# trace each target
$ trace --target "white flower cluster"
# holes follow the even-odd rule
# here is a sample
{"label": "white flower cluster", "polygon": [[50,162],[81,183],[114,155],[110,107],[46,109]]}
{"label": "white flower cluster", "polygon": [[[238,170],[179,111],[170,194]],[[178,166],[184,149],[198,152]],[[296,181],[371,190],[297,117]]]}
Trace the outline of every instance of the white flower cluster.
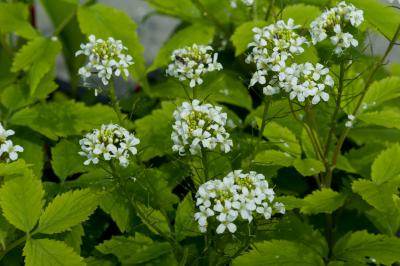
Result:
{"label": "white flower cluster", "polygon": [[206,232],[209,223],[217,222],[216,232],[220,234],[224,233],[227,228],[229,232],[234,233],[237,229],[235,222],[240,220],[251,222],[257,215],[261,215],[266,219],[270,219],[274,213],[285,214],[285,208],[283,204],[279,202],[274,202],[275,194],[272,188],[269,187],[264,175],[255,172],[243,173],[242,170],[237,170],[230,173],[221,180],[211,180],[200,186],[196,194],[196,205],[199,209],[199,212],[195,213],[195,219],[198,223],[200,232]]}
{"label": "white flower cluster", "polygon": [[218,106],[214,106],[210,104],[200,104],[200,100],[194,100],[191,102],[184,102],[178,109],[174,111],[173,115],[176,121],[173,126],[173,130],[171,137],[174,143],[172,150],[178,152],[183,157],[188,151],[193,155],[198,154],[202,148],[210,150],[214,150],[218,146],[222,152],[228,153],[233,145],[233,143],[228,132],[226,132],[225,126],[227,122],[227,114],[222,112],[222,108]]}
{"label": "white flower cluster", "polygon": [[12,141],[11,140],[7,140],[8,137],[13,135],[16,133],[12,130],[6,130],[3,126],[1,122],[0,124],[0,160],[3,160],[7,162],[12,161],[14,161],[18,159],[18,152],[22,152],[25,150],[19,145],[14,145]]}
{"label": "white flower cluster", "polygon": [[167,66],[166,74],[179,79],[181,81],[189,80],[191,82],[189,84],[191,88],[195,87],[197,85],[201,85],[203,82],[202,76],[207,73],[214,71],[218,71],[222,69],[222,65],[218,61],[218,53],[212,53],[214,49],[210,46],[197,45],[195,44],[190,47],[174,50],[171,56],[172,63]]}
{"label": "white flower cluster", "polygon": [[128,167],[130,154],[135,155],[137,154],[136,146],[140,141],[134,135],[130,133],[124,128],[115,124],[110,124],[106,125],[102,125],[100,129],[96,129],[91,133],[86,134],[85,138],[84,138],[79,141],[82,151],[79,152],[80,155],[88,158],[83,164],[88,165],[91,163],[98,164],[100,160],[110,161],[114,158],[118,160],[120,165],[124,167]]}
{"label": "white flower cluster", "polygon": [[88,60],[87,64],[79,69],[79,74],[84,78],[88,78],[92,76],[92,74],[97,74],[98,77],[104,85],[108,85],[109,81],[113,75],[117,76],[121,75],[126,78],[129,76],[128,67],[134,63],[132,57],[123,51],[127,49],[120,40],[116,40],[110,37],[106,40],[98,39],[93,35],[89,35],[89,42],[80,46],[81,50],[78,50],[75,55],[78,56],[82,54],[87,56],[89,60]]}
{"label": "white flower cluster", "polygon": [[325,90],[326,86],[332,87],[334,86],[334,82],[332,78],[329,74],[329,69],[318,63],[314,66],[312,63],[298,64],[293,63],[291,67],[287,68],[283,73],[279,73],[284,77],[278,81],[280,85],[278,86],[283,86],[288,93],[291,100],[296,98],[300,102],[304,102],[308,98],[312,98],[311,103],[315,105],[319,103],[321,99],[325,102],[329,100],[329,94]]}
{"label": "white flower cluster", "polygon": [[359,27],[364,20],[363,11],[350,4],[349,5],[344,2],[340,2],[337,6],[324,12],[310,24],[310,31],[313,43],[315,44],[324,40],[329,37],[332,43],[335,47],[334,52],[337,54],[341,54],[346,49],[352,46],[357,48],[358,42],[351,33],[344,31],[352,27],[356,28]]}
{"label": "white flower cluster", "polygon": [[[241,0],[242,3],[246,6],[252,6],[254,4],[254,0]],[[232,8],[237,8],[237,0],[230,0],[230,4]]]}
{"label": "white flower cluster", "polygon": [[[289,64],[289,60],[294,56],[304,52],[303,44],[307,44],[306,38],[303,37],[297,34],[295,30],[301,26],[295,25],[293,19],[289,19],[287,23],[281,20],[274,24],[272,24],[263,28],[254,28],[253,31],[255,33],[253,42],[248,45],[252,50],[246,60],[247,63],[255,63],[258,70],[254,73],[249,86],[253,86],[258,83],[264,86],[263,91],[264,95],[271,95],[279,93],[282,89],[286,88],[284,83],[280,84],[279,81],[283,81],[285,72]],[[268,75],[273,76],[268,79]],[[267,84],[267,80],[269,80],[269,84]]]}

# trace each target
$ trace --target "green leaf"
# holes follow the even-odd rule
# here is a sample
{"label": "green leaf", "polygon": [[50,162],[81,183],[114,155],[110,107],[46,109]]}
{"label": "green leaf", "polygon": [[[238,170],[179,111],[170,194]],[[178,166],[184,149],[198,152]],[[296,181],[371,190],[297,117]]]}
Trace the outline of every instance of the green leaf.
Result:
{"label": "green leaf", "polygon": [[160,67],[167,65],[170,61],[171,53],[176,49],[182,48],[186,46],[190,46],[194,44],[203,45],[207,45],[211,43],[213,39],[215,31],[215,28],[209,25],[202,23],[198,23],[189,26],[179,31],[172,36],[163,46],[158,53],[152,64],[147,71],[148,72],[155,70]]}
{"label": "green leaf", "polygon": [[386,38],[391,39],[394,35],[397,28],[400,23],[400,16],[399,11],[389,6],[384,5],[383,3],[378,0],[349,0],[349,2],[354,4],[358,8],[363,10],[365,19],[370,26],[378,31],[383,34]]}
{"label": "green leaf", "polygon": [[[400,138],[400,129],[391,129],[382,127],[374,126],[369,126],[367,127],[354,128],[349,132],[349,137],[355,141],[359,145],[367,143],[371,144],[372,143],[380,143],[384,144],[389,143],[397,143]],[[379,135],[379,138],[375,137]]]}
{"label": "green leaf", "polygon": [[131,227],[133,218],[133,214],[131,211],[131,207],[129,201],[128,203],[122,193],[117,193],[111,192],[102,196],[100,204],[101,209],[110,215],[117,225],[121,232],[127,232],[131,230]]}
{"label": "green leaf", "polygon": [[318,7],[309,5],[300,4],[297,4],[293,5],[286,6],[282,13],[282,19],[286,21],[291,18],[294,20],[295,25],[300,25],[304,27],[308,28],[310,23],[317,17],[321,14],[321,10]]}
{"label": "green leaf", "polygon": [[98,38],[108,39],[108,37],[112,37],[118,40],[121,40],[124,46],[128,48],[127,53],[133,56],[134,64],[129,69],[130,73],[139,81],[144,89],[147,90],[148,88],[145,65],[145,61],[143,53],[144,52],[144,48],[140,41],[136,31],[137,29],[136,23],[124,12],[115,8],[101,4],[95,4],[87,7],[81,6],[78,11],[78,19],[81,30],[84,34],[89,35],[93,34]]}
{"label": "green leaf", "polygon": [[[237,78],[238,74],[231,71],[221,71],[216,73],[210,73],[205,77],[204,82],[198,90],[198,98],[213,102],[213,101],[235,105],[250,110],[252,109],[252,101],[247,89],[241,81]],[[153,97],[158,97],[166,99],[171,99],[179,98],[187,100],[187,96],[181,84],[177,80],[168,79],[167,81],[158,84],[154,86],[152,86],[150,94]]]}
{"label": "green leaf", "polygon": [[44,143],[41,139],[39,135],[34,132],[30,130],[25,130],[21,131],[19,130],[13,138],[13,142],[23,147],[24,151],[19,155],[19,160],[23,159],[28,164],[29,164],[35,176],[42,176],[42,172],[44,167],[45,159],[45,152]]}
{"label": "green leaf", "polygon": [[192,2],[191,0],[176,0],[172,1],[158,0],[146,0],[157,12],[171,16],[177,17],[183,20],[188,21],[199,20],[202,16],[200,12],[197,8]]}
{"label": "green leaf", "polygon": [[65,137],[73,135],[81,135],[83,131],[88,131],[100,126],[101,124],[106,123],[116,122],[117,118],[111,107],[102,105],[97,105],[89,107],[86,106],[82,103],[77,103],[73,101],[66,101],[64,102],[55,102],[38,104],[34,106],[25,108],[15,113],[10,119],[10,123],[17,125],[26,126],[53,140],[57,140],[60,137]]}
{"label": "green leaf", "polygon": [[392,183],[376,184],[368,180],[361,179],[353,182],[352,187],[353,191],[357,193],[367,202],[372,206],[379,210],[384,211],[394,205],[392,194],[396,193],[397,189]]}
{"label": "green leaf", "polygon": [[53,69],[57,55],[61,52],[61,43],[56,39],[49,39],[41,37],[37,37],[28,43],[19,50],[14,59],[12,67],[12,72],[23,71],[27,72],[29,84],[30,84],[30,96],[34,95],[39,84],[42,78]]}
{"label": "green leaf", "polygon": [[268,22],[264,21],[252,21],[244,23],[243,24],[236,28],[234,33],[231,37],[232,42],[235,47],[235,56],[241,55],[243,53],[248,49],[248,44],[252,42],[253,42],[254,35],[253,28],[257,27],[262,28],[268,25]]}
{"label": "green leaf", "polygon": [[392,263],[400,260],[400,239],[393,237],[389,237],[382,235],[378,235],[370,234],[365,231],[360,231],[356,232],[350,233],[338,240],[333,250],[333,259],[339,260],[348,263],[347,265],[354,265],[357,263],[362,263],[366,264],[367,258],[372,258],[376,260],[376,264],[392,265]]}
{"label": "green leaf", "polygon": [[172,234],[171,233],[167,219],[160,211],[152,209],[152,208],[145,205],[141,203],[136,203],[136,206],[138,210],[138,214],[144,224],[155,234],[160,235],[164,235],[168,236]]}
{"label": "green leaf", "polygon": [[369,106],[375,107],[380,105],[385,102],[400,97],[400,77],[396,77],[392,76],[394,77],[389,77],[379,81],[374,82],[370,87],[365,95],[363,100],[363,104],[367,104]]}
{"label": "green leaf", "polygon": [[372,222],[379,231],[387,235],[392,236],[396,235],[400,226],[400,198],[396,195],[392,195],[394,204],[390,203],[386,206],[386,209],[382,211],[375,209],[371,209],[366,211],[365,213],[370,221]]}
{"label": "green leaf", "polygon": [[198,229],[197,223],[194,219],[195,208],[191,193],[188,193],[183,200],[178,206],[176,213],[175,222],[175,237],[179,242],[187,237],[198,236],[200,233]]}
{"label": "green leaf", "polygon": [[44,192],[42,184],[39,180],[35,179],[30,176],[24,176],[22,177],[18,177],[4,183],[0,190],[0,205],[3,211],[3,214],[8,221],[17,228],[25,232],[29,232],[33,229],[37,222],[41,213],[43,205],[43,200]]}
{"label": "green leaf", "polygon": [[54,240],[46,239],[29,239],[26,243],[23,252],[24,257],[25,255],[25,266],[52,266],[56,265],[63,266],[84,266],[85,264],[80,256],[74,252],[74,250],[63,242]]}
{"label": "green leaf", "polygon": [[81,254],[80,253],[82,242],[82,238],[84,235],[84,230],[82,225],[80,224],[71,229],[71,230],[66,232],[64,238],[63,236],[63,240],[68,246],[72,247],[77,254]]}
{"label": "green leaf", "polygon": [[368,112],[363,113],[358,116],[357,118],[368,124],[383,126],[389,128],[395,128],[400,129],[400,109],[396,109],[392,108],[394,109],[387,109],[382,111]]}
{"label": "green leaf", "polygon": [[266,150],[258,153],[254,159],[254,163],[260,164],[273,165],[277,165],[287,167],[292,166],[295,159],[289,154],[284,152],[273,150]]}
{"label": "green leaf", "polygon": [[172,113],[177,107],[174,103],[170,102],[161,102],[161,109],[153,110],[152,114],[149,115],[135,121],[136,130],[137,136],[140,140],[139,149],[142,150],[141,155],[142,160],[146,161],[157,156],[161,156],[172,153],[172,143],[171,138],[173,118]]}
{"label": "green leaf", "polygon": [[295,196],[278,196],[276,200],[277,202],[281,202],[285,205],[285,209],[288,210],[298,209],[302,207],[304,204],[304,203],[303,199],[294,197]]}
{"label": "green leaf", "polygon": [[34,29],[29,21],[29,9],[28,5],[21,3],[0,3],[0,31],[4,33],[15,33],[20,36],[29,39],[35,38],[38,34],[36,30]]}
{"label": "green leaf", "polygon": [[47,206],[40,218],[37,232],[48,234],[51,234],[63,232],[87,220],[97,207],[98,203],[98,197],[89,189],[70,191],[56,196],[52,202]]}
{"label": "green leaf", "polygon": [[83,158],[78,153],[81,149],[77,141],[71,141],[63,139],[56,146],[51,149],[52,154],[52,158],[51,163],[55,174],[59,177],[61,181],[65,181],[68,176],[81,172],[85,172],[88,168],[83,165]]}
{"label": "green leaf", "polygon": [[371,173],[372,177],[372,181],[377,184],[381,184],[389,181],[400,182],[400,145],[397,144],[385,150],[381,153],[379,155],[375,160],[372,166],[372,171]]}
{"label": "green leaf", "polygon": [[[301,148],[299,143],[294,133],[286,127],[274,122],[269,122],[264,129],[263,136],[267,138],[270,142],[278,147],[283,151],[286,152],[295,157],[301,156]],[[261,125],[261,119],[257,119],[257,123],[260,128]]]}
{"label": "green leaf", "polygon": [[136,237],[125,237],[115,236],[110,240],[108,240],[97,246],[95,248],[104,254],[112,254],[116,256],[122,264],[127,265],[133,265],[145,263],[150,263],[151,261],[171,252],[171,246],[166,242],[154,242],[149,238],[140,234],[136,233]]}
{"label": "green leaf", "polygon": [[233,266],[261,266],[265,265],[282,266],[320,266],[325,265],[321,257],[310,249],[304,247],[295,242],[283,240],[273,240],[256,244],[256,249],[254,249],[244,255],[237,257],[233,262]]}
{"label": "green leaf", "polygon": [[301,212],[305,214],[331,213],[342,206],[345,201],[345,195],[339,193],[329,188],[322,188],[324,189],[314,191],[313,193],[306,196],[303,200],[303,205],[301,208]]}
{"label": "green leaf", "polygon": [[293,166],[295,167],[298,172],[304,176],[312,176],[320,173],[325,171],[325,167],[321,161],[314,159],[306,158],[308,159],[304,159],[296,158],[298,159],[294,160]]}

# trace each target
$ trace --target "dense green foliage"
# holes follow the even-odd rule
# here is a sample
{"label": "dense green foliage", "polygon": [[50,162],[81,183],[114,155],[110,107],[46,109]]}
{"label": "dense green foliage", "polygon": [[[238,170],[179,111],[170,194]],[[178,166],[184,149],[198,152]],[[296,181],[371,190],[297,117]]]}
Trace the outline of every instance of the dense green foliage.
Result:
{"label": "dense green foliage", "polygon": [[[17,161],[7,162],[0,157],[0,265],[54,266],[105,265],[327,265],[391,265],[400,262],[400,66],[388,61],[391,50],[400,42],[400,11],[377,0],[347,0],[364,12],[365,21],[355,33],[360,44],[340,56],[333,54],[329,43],[307,47],[304,53],[295,57],[296,62],[321,63],[328,67],[335,83],[328,101],[313,105],[292,101],[286,93],[264,96],[261,88],[248,86],[256,67],[245,63],[254,34],[251,29],[292,18],[306,37],[311,22],[325,10],[338,4],[329,0],[256,0],[249,8],[239,1],[234,9],[228,0],[146,0],[158,13],[180,19],[181,23],[160,50],[151,65],[146,65],[136,23],[123,11],[94,1],[56,0],[41,0],[37,5],[42,5],[56,28],[51,36],[45,36],[32,25],[29,9],[34,5],[28,1],[0,1],[0,121],[5,128],[16,130],[12,141],[24,148]],[[202,234],[193,216],[197,211],[195,194],[200,185],[208,179],[221,179],[237,168],[264,174],[280,202],[285,203],[286,213],[273,215],[273,219],[241,223],[235,233],[215,234],[215,227]],[[180,156],[172,150],[173,111],[193,94],[200,100],[221,106],[235,127],[229,130],[234,144],[230,153],[212,151],[200,156]],[[132,89],[118,102],[113,94],[94,97],[90,84],[81,84],[78,70],[85,63],[83,57],[74,56],[79,47],[92,34],[99,38],[112,37],[123,42],[134,62],[128,69],[130,75],[141,87],[137,90]],[[140,138],[137,156],[130,156],[131,162],[127,168],[112,164],[110,169],[99,165],[84,165],[79,140],[87,133],[107,123],[118,123]],[[164,74],[173,50],[193,44],[210,45],[218,52],[223,70],[205,75],[203,84],[189,92],[176,80]],[[56,58],[61,55],[65,58],[70,77],[68,89],[61,88],[54,75]],[[383,55],[374,54],[372,34],[387,38],[387,47]],[[349,117],[355,115],[352,126],[346,126]]]}

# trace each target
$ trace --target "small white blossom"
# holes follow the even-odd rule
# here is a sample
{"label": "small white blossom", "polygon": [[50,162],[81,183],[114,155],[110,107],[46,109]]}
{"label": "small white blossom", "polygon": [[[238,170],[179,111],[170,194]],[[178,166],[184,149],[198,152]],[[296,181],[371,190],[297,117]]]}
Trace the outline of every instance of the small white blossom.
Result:
{"label": "small white blossom", "polygon": [[84,138],[79,141],[82,151],[79,152],[80,155],[86,157],[85,165],[94,164],[98,164],[101,160],[110,161],[114,159],[119,161],[120,166],[127,167],[129,163],[129,159],[130,155],[136,155],[137,153],[136,145],[140,143],[140,141],[133,134],[128,132],[125,128],[115,124],[110,124],[106,125],[102,125],[100,129],[96,129],[91,133],[86,134],[85,138]]}
{"label": "small white blossom", "polygon": [[210,46],[197,45],[195,44],[190,47],[174,50],[171,56],[172,63],[168,65],[166,72],[167,75],[174,77],[182,81],[189,80],[189,86],[192,88],[203,83],[202,76],[210,72],[222,70],[222,65],[218,61],[218,53],[213,53],[213,48]]}
{"label": "small white blossom", "polygon": [[210,104],[200,104],[200,100],[194,100],[191,102],[184,102],[178,109],[174,111],[173,115],[176,121],[173,126],[173,130],[171,137],[174,143],[172,150],[178,152],[182,156],[186,155],[188,151],[192,155],[198,154],[202,149],[213,150],[218,147],[219,147],[222,152],[228,153],[233,145],[230,135],[226,130],[225,127],[227,123],[227,114],[222,112],[222,108],[218,106],[214,106]]}
{"label": "small white blossom", "polygon": [[81,50],[77,50],[75,56],[84,55],[88,58],[86,65],[80,68],[78,73],[85,79],[97,74],[97,77],[101,80],[104,85],[108,85],[109,82],[113,75],[118,76],[122,75],[126,79],[129,75],[128,67],[134,63],[132,56],[126,54],[127,48],[123,45],[121,40],[116,40],[110,37],[106,40],[100,39],[96,39],[95,35],[90,35],[88,43],[80,45]]}
{"label": "small white blossom", "polygon": [[7,139],[10,136],[14,135],[16,133],[12,130],[6,130],[3,126],[1,122],[0,124],[0,161],[11,162],[9,161],[14,161],[18,159],[18,153],[24,151],[23,147],[19,145],[14,145],[12,141]]}
{"label": "small white blossom", "polygon": [[[246,6],[252,6],[254,4],[254,0],[241,0],[242,3]],[[237,0],[230,0],[230,4],[232,8],[237,8]]]}
{"label": "small white blossom", "polygon": [[335,47],[334,52],[337,54],[341,54],[345,50],[351,46],[356,47],[358,46],[358,42],[351,33],[343,31],[351,27],[358,28],[364,20],[364,19],[362,10],[358,9],[352,4],[347,4],[344,2],[340,2],[337,6],[324,12],[310,24],[310,33],[312,38],[312,42],[315,44],[325,40],[329,37],[332,43]]}
{"label": "small white blossom", "polygon": [[345,122],[345,127],[352,128],[355,120],[356,118],[355,116],[350,114],[350,116],[349,114],[347,118],[349,119]]}
{"label": "small white blossom", "polygon": [[285,214],[285,208],[282,203],[274,201],[275,195],[273,189],[269,187],[264,175],[255,172],[243,173],[242,170],[237,170],[230,173],[221,180],[211,180],[200,186],[196,195],[196,205],[199,210],[194,216],[199,226],[200,232],[206,232],[208,225],[217,223],[216,230],[217,234],[223,234],[226,230],[231,233],[235,233],[239,222],[244,222],[251,223],[255,218],[260,217],[266,219],[271,219],[272,215],[276,213]]}

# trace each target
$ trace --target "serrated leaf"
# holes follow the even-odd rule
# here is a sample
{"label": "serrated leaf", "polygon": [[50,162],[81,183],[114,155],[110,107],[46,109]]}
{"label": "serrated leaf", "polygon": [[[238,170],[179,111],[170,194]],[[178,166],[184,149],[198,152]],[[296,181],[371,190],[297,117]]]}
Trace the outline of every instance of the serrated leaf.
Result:
{"label": "serrated leaf", "polygon": [[273,241],[264,242],[256,244],[256,249],[254,249],[244,255],[237,257],[233,262],[233,266],[243,266],[247,265],[258,266],[268,265],[279,266],[311,266],[309,265],[320,266],[325,265],[321,257],[310,249],[308,249],[301,245],[299,245],[295,242],[283,240],[271,240]]}
{"label": "serrated leaf", "polygon": [[316,174],[318,174],[325,171],[325,167],[321,161],[314,159],[306,158],[308,159],[304,159],[296,158],[298,159],[294,160],[293,166],[295,167],[298,172],[304,176],[312,176]]}
{"label": "serrated leaf", "polygon": [[0,3],[0,31],[4,33],[11,33],[15,32],[19,36],[29,39],[35,38],[38,34],[36,30],[32,26],[28,19],[29,19],[29,8],[27,4],[21,3]]}
{"label": "serrated leaf", "polygon": [[368,218],[375,226],[380,232],[385,234],[389,236],[394,236],[397,232],[400,227],[400,198],[396,195],[392,195],[393,201],[393,206],[390,202],[384,211],[382,211],[375,209],[371,209],[366,211],[366,215]]}
{"label": "serrated leaf", "polygon": [[61,181],[65,181],[68,176],[81,172],[85,172],[88,168],[83,165],[83,158],[77,153],[82,150],[79,145],[77,140],[75,141],[71,141],[63,139],[56,146],[51,149],[52,154],[52,158],[51,163],[55,174],[59,177]]}
{"label": "serrated leaf", "polygon": [[152,209],[152,208],[145,205],[141,203],[136,203],[136,206],[138,210],[138,215],[141,219],[142,221],[154,234],[167,236],[171,235],[171,230],[170,232],[169,224],[167,219],[160,211]]}
{"label": "serrated leaf", "polygon": [[127,232],[132,228],[133,215],[130,204],[124,196],[120,193],[115,193],[111,192],[103,196],[100,203],[101,209],[110,215],[117,225],[121,232]]}
{"label": "serrated leaf", "polygon": [[112,254],[116,256],[119,260],[119,261],[125,265],[134,265],[143,263],[147,263],[160,257],[171,252],[171,247],[169,243],[163,242],[153,242],[151,239],[137,233],[135,238],[131,237],[120,237],[116,236],[111,239],[104,242],[95,248],[104,254]]}
{"label": "serrated leaf", "polygon": [[359,232],[350,233],[338,240],[333,250],[333,259],[343,261],[347,263],[347,265],[354,265],[357,263],[366,263],[366,258],[374,258],[377,264],[392,265],[392,263],[400,260],[400,239],[394,237],[390,237],[382,235],[378,235],[370,234],[366,231],[357,231]]}
{"label": "serrated leaf", "polygon": [[285,209],[287,210],[291,210],[301,208],[304,204],[303,199],[294,197],[295,196],[281,196],[277,197],[276,201],[279,202],[283,203],[285,205]]}
{"label": "serrated leaf", "polygon": [[322,188],[324,189],[314,191],[313,193],[306,196],[303,200],[303,205],[300,209],[302,213],[307,214],[330,213],[334,212],[335,210],[339,208],[344,204],[345,200],[345,195],[339,193],[329,188]]}
{"label": "serrated leaf", "polygon": [[[283,151],[289,153],[292,157],[297,157],[301,155],[301,148],[299,143],[294,133],[289,129],[277,123],[273,122],[269,122],[264,129],[263,136],[267,138],[272,144],[278,147]],[[261,119],[257,118],[256,120],[259,127],[261,126]]]}
{"label": "serrated leaf", "polygon": [[357,118],[364,122],[368,124],[381,126],[389,128],[395,128],[400,129],[400,110],[398,109],[393,108],[391,109],[387,109],[382,111],[378,111],[361,113]]}
{"label": "serrated leaf", "polygon": [[[300,4],[296,4],[294,5],[290,5],[286,7],[285,8],[282,13],[282,19],[286,21],[291,18],[294,20],[295,25],[299,25],[303,26],[307,28],[312,21],[321,14],[321,10],[318,7],[309,5]],[[307,14],[306,16],[304,15]]]}
{"label": "serrated leaf", "polygon": [[39,84],[42,78],[53,69],[57,55],[61,52],[61,43],[56,39],[49,39],[42,37],[37,37],[28,43],[19,50],[14,59],[12,67],[12,71],[15,72],[23,70],[27,73],[30,87],[30,96],[34,95]]}
{"label": "serrated leaf", "polygon": [[295,159],[289,154],[284,152],[273,150],[266,150],[258,153],[254,159],[254,163],[261,164],[272,165],[276,165],[288,167],[292,165]]}
{"label": "serrated leaf", "polygon": [[387,149],[378,155],[373,164],[371,170],[372,181],[377,184],[381,184],[390,181],[396,182],[400,182],[400,145],[397,144]]}
{"label": "serrated leaf", "polygon": [[40,233],[51,234],[63,232],[87,220],[97,207],[98,203],[98,197],[89,189],[80,190],[70,191],[56,196],[50,204],[46,208],[40,218],[38,228],[35,230]]}
{"label": "serrated leaf", "polygon": [[375,107],[380,105],[385,102],[400,97],[400,77],[396,77],[392,76],[394,77],[389,77],[375,82],[370,86],[363,100],[363,104],[367,104],[369,106]]}
{"label": "serrated leaf", "polygon": [[175,236],[178,241],[180,241],[188,237],[196,236],[200,234],[200,232],[198,229],[197,223],[194,219],[195,208],[191,193],[188,193],[183,200],[178,206],[176,213],[175,222]]}
{"label": "serrated leaf", "polygon": [[27,126],[45,136],[53,140],[57,140],[60,137],[65,137],[73,135],[80,135],[85,131],[92,130],[104,123],[110,123],[117,120],[117,118],[111,107],[103,105],[96,105],[89,107],[86,106],[82,103],[77,103],[73,101],[67,101],[65,102],[55,102],[38,104],[32,107],[25,108],[17,112],[11,117],[10,122],[15,125]]}
{"label": "serrated leaf", "polygon": [[106,39],[109,37],[113,37],[114,39],[121,40],[124,46],[128,48],[127,53],[133,56],[134,64],[130,66],[129,70],[133,77],[135,77],[141,84],[144,90],[148,90],[148,85],[146,76],[145,61],[143,53],[144,52],[144,48],[140,41],[136,31],[137,29],[136,23],[124,12],[113,7],[102,4],[95,4],[87,7],[81,6],[78,11],[78,19],[81,30],[84,34],[89,35],[93,34],[98,38]]}
{"label": "serrated leaf", "polygon": [[85,264],[80,256],[74,252],[72,248],[68,246],[63,242],[54,240],[46,239],[29,239],[26,243],[23,252],[24,257],[25,255],[25,266],[52,266],[56,265],[63,266],[85,266]]}
{"label": "serrated leaf", "polygon": [[376,184],[368,180],[361,179],[353,182],[352,185],[352,190],[360,195],[367,202],[372,206],[379,210],[384,211],[388,208],[391,208],[388,206],[393,206],[394,204],[392,196],[397,190],[396,186],[391,183]]}
{"label": "serrated leaf", "polygon": [[71,230],[66,232],[63,238],[63,240],[68,246],[72,247],[77,254],[81,254],[80,253],[82,242],[82,237],[83,237],[85,233],[82,225],[80,223],[79,225],[72,227],[72,229]]}
{"label": "serrated leaf", "polygon": [[145,161],[155,157],[173,153],[172,152],[172,142],[170,137],[172,132],[172,128],[173,118],[172,113],[177,107],[174,103],[170,102],[162,102],[161,109],[156,109],[149,115],[135,121],[137,137],[141,140],[139,146],[142,151],[141,155],[141,159]]}
{"label": "serrated leaf", "polygon": [[179,31],[172,36],[163,46],[159,51],[153,63],[146,72],[150,72],[168,64],[173,51],[176,49],[182,48],[186,46],[190,46],[193,44],[203,45],[207,45],[212,42],[215,31],[215,27],[202,23],[193,24]]}
{"label": "serrated leaf", "polygon": [[30,176],[24,176],[22,177],[18,177],[4,183],[0,190],[0,205],[3,211],[3,214],[8,221],[17,228],[25,232],[29,232],[33,229],[37,222],[41,213],[43,205],[43,200],[44,192],[42,184],[40,181]]}
{"label": "serrated leaf", "polygon": [[248,44],[252,42],[253,42],[254,35],[253,28],[257,27],[262,28],[268,25],[268,22],[264,21],[252,21],[244,23],[243,24],[236,28],[234,33],[231,37],[231,40],[235,47],[235,56],[241,55],[243,53],[248,49]]}

